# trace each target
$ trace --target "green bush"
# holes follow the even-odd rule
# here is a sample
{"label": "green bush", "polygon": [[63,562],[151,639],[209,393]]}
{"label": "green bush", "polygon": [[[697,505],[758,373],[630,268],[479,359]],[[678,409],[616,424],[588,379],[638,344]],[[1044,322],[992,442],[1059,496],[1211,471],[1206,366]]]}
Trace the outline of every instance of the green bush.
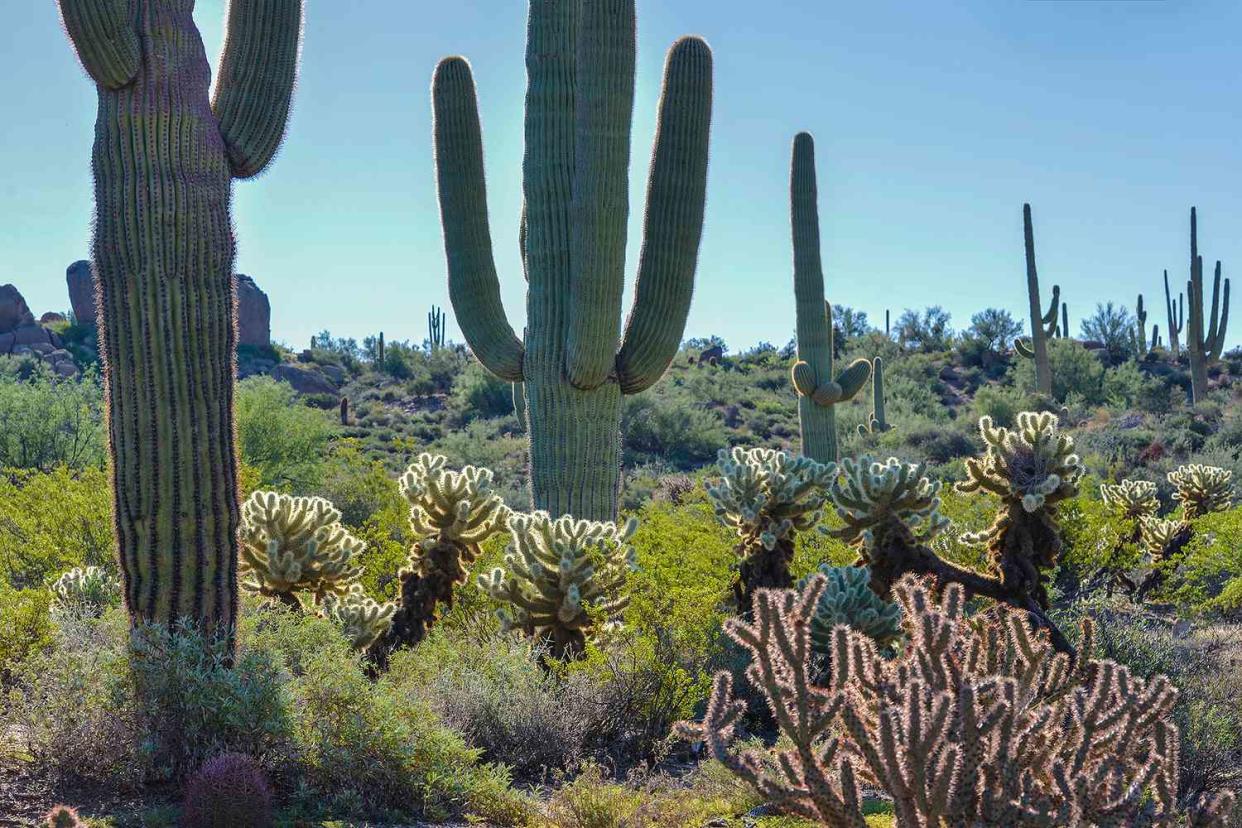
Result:
{"label": "green bush", "polygon": [[514,413],[513,388],[512,384],[499,379],[479,363],[471,360],[454,380],[450,405],[462,423],[480,417],[488,418],[505,416]]}
{"label": "green bush", "polygon": [[1179,563],[1171,574],[1169,581],[1160,594],[1190,612],[1217,614],[1242,622],[1242,508],[1234,508],[1228,511],[1212,513],[1193,521],[1194,534]]}
{"label": "green bush", "polygon": [[111,511],[111,486],[107,474],[100,469],[88,468],[76,472],[64,467],[58,467],[49,473],[12,472],[7,476],[0,474],[0,582],[19,588],[41,588],[63,572],[76,566],[101,566],[116,574],[114,539]]}
{"label": "green bush", "polygon": [[76,469],[103,468],[106,455],[103,422],[102,384],[98,372],[91,368],[78,379],[66,379],[55,375],[42,364],[0,355],[0,468],[48,470],[63,464]]}
{"label": "green bush", "polygon": [[47,649],[53,645],[50,611],[52,595],[48,589],[37,587],[18,591],[0,582],[0,688],[10,684],[16,672],[20,672],[22,664],[34,655]]}
{"label": "green bush", "polygon": [[301,404],[291,386],[267,377],[251,377],[238,382],[236,398],[236,415],[238,438],[242,460],[259,471],[262,487],[290,491],[303,491],[315,486],[323,477],[323,462],[329,442],[335,431],[331,418],[327,414]]}
{"label": "green bush", "polygon": [[[1048,341],[1048,354],[1052,377],[1052,397],[1061,403],[1072,399],[1088,405],[1097,405],[1105,401],[1104,383],[1105,369],[1100,359],[1074,340],[1056,338]],[[1014,386],[1028,392],[1036,390],[1034,363],[1031,359],[1020,358],[1015,361],[1011,374]]]}

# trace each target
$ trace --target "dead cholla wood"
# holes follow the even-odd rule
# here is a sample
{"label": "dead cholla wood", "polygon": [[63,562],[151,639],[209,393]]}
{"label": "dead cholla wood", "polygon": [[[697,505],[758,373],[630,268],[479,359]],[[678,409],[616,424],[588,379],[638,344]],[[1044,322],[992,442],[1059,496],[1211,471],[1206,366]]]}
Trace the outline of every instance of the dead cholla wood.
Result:
{"label": "dead cholla wood", "polygon": [[[899,828],[943,826],[1130,826],[1141,810],[1153,825],[1174,826],[1178,764],[1178,731],[1168,718],[1178,693],[1162,675],[1145,682],[1114,662],[1080,659],[1078,666],[1027,630],[1025,614],[1008,608],[984,625],[964,615],[964,589],[951,583],[938,602],[925,583],[907,575],[893,589],[903,608],[909,644],[900,658],[883,659],[868,638],[841,625],[835,629],[831,680],[826,688],[812,684],[810,625],[825,581],[814,577],[803,591],[761,589],[755,597],[754,622],[732,619],[726,632],[754,655],[747,679],[764,693],[783,737],[776,749],[735,751],[730,746],[746,705],[733,696],[730,675],[719,673],[703,723],[680,725],[684,735],[703,739],[712,755],[780,810],[829,825],[864,828],[861,786],[879,788],[891,795]],[[1192,818],[1192,825],[1223,826],[1226,796]],[[1090,626],[1086,626],[1083,654],[1090,652]]]}

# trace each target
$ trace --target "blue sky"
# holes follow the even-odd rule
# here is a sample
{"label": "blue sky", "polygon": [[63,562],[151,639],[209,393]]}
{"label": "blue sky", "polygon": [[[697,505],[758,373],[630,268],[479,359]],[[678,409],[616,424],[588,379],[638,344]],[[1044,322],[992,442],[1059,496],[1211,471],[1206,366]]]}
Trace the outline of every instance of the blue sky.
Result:
{"label": "blue sky", "polygon": [[[794,325],[786,179],[790,140],[803,128],[817,135],[827,294],[832,301],[857,307],[882,323],[884,310],[942,304],[961,328],[981,307],[998,306],[1026,315],[1020,205],[1032,202],[1042,281],[1061,283],[1074,327],[1099,300],[1133,303],[1140,290],[1163,329],[1162,268],[1186,280],[1188,207],[1197,204],[1204,257],[1223,259],[1227,276],[1242,262],[1242,104],[1235,36],[1242,27],[1242,5],[1233,0],[911,0],[743,2],[739,0],[640,0],[638,85],[632,182],[631,275],[664,49],[681,33],[703,34],[716,53],[716,103],[706,227],[688,336],[719,334],[734,348],[789,339]],[[524,285],[517,261],[525,4],[516,0],[468,0],[439,4],[392,0],[309,0],[303,70],[287,142],[269,173],[235,187],[240,271],[251,274],[272,298],[274,336],[299,346],[321,328],[358,338],[383,329],[390,339],[423,339],[429,304],[448,305],[431,155],[428,83],[437,59],[458,52],[472,59],[480,89],[492,217],[504,299],[517,330],[524,311]],[[89,157],[96,97],[63,37],[52,0],[22,0],[0,11],[4,82],[0,86],[0,282],[15,282],[36,311],[67,308],[63,268],[88,253],[91,204]],[[220,45],[224,0],[198,0],[196,15],[213,61]],[[1242,343],[1236,324],[1228,344]],[[450,314],[449,338],[460,337]]]}

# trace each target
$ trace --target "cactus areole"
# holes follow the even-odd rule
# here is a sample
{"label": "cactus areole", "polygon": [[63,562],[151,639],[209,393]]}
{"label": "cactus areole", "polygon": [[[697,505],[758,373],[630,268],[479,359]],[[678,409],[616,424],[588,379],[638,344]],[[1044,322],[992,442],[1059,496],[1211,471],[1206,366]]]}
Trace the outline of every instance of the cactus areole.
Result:
{"label": "cactus areole", "polygon": [[166,623],[189,618],[205,630],[230,635],[236,615],[239,508],[233,414],[235,328],[233,273],[234,249],[230,215],[231,179],[251,177],[267,166],[282,139],[294,85],[301,32],[302,0],[230,0],[227,35],[214,95],[209,95],[211,72],[193,16],[194,0],[59,0],[63,24],[84,67],[97,86],[99,102],[93,156],[96,203],[93,264],[98,286],[115,519],[126,602],[133,619]]}
{"label": "cactus areole", "polygon": [[535,509],[592,520],[613,521],[617,516],[620,478],[620,423],[622,395],[640,392],[661,378],[679,346],[689,306],[703,221],[712,90],[712,55],[706,43],[696,37],[679,40],[668,53],[647,196],[643,237],[633,307],[623,332],[621,317],[628,212],[628,176],[636,49],[634,0],[534,0],[529,7],[521,249],[527,282],[527,330],[519,341],[502,308],[488,222],[480,123],[472,72],[463,57],[447,57],[436,69],[432,90],[437,176],[451,299],[460,329],[481,363],[500,378],[524,385],[529,439],[531,485]]}

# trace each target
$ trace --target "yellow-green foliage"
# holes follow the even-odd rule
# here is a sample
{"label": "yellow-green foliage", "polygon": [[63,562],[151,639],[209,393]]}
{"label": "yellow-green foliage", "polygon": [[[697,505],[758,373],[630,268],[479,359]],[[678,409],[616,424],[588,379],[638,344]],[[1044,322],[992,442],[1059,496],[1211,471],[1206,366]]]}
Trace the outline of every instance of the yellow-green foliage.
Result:
{"label": "yellow-green foliage", "polygon": [[17,590],[0,582],[0,683],[7,683],[11,676],[25,660],[35,653],[43,650],[52,645],[51,633],[52,629],[49,612],[52,596],[49,590],[41,587]]}
{"label": "yellow-green foliage", "polygon": [[1181,505],[1184,518],[1191,520],[1213,512],[1222,511],[1231,507],[1233,499],[1232,472],[1216,467],[1199,464],[1190,464],[1182,466],[1168,474],[1168,480],[1175,487],[1174,498]]}
{"label": "yellow-green foliage", "polygon": [[11,471],[0,475],[0,580],[18,588],[41,587],[61,573],[75,566],[102,565],[114,559],[114,538],[111,511],[110,486],[106,472],[95,469],[71,470],[60,466],[49,473]]}
{"label": "yellow-green foliage", "polygon": [[317,602],[329,594],[344,594],[362,572],[353,559],[365,546],[339,523],[340,514],[330,502],[322,498],[293,497],[275,492],[261,491],[253,494],[244,504],[242,518],[241,574],[243,587],[266,595],[290,596],[297,592],[309,592]]}
{"label": "yellow-green foliage", "polygon": [[725,525],[735,530],[744,548],[772,550],[778,542],[815,525],[818,521],[827,498],[826,488],[838,471],[834,463],[822,464],[808,458],[769,449],[735,447],[732,451],[721,450],[718,461],[721,479],[706,488],[717,517]]}
{"label": "yellow-green foliage", "polygon": [[1207,514],[1192,522],[1193,534],[1177,567],[1171,574],[1168,583],[1160,592],[1161,596],[1192,612],[1208,612],[1238,619],[1242,613],[1242,535],[1242,508]]}

